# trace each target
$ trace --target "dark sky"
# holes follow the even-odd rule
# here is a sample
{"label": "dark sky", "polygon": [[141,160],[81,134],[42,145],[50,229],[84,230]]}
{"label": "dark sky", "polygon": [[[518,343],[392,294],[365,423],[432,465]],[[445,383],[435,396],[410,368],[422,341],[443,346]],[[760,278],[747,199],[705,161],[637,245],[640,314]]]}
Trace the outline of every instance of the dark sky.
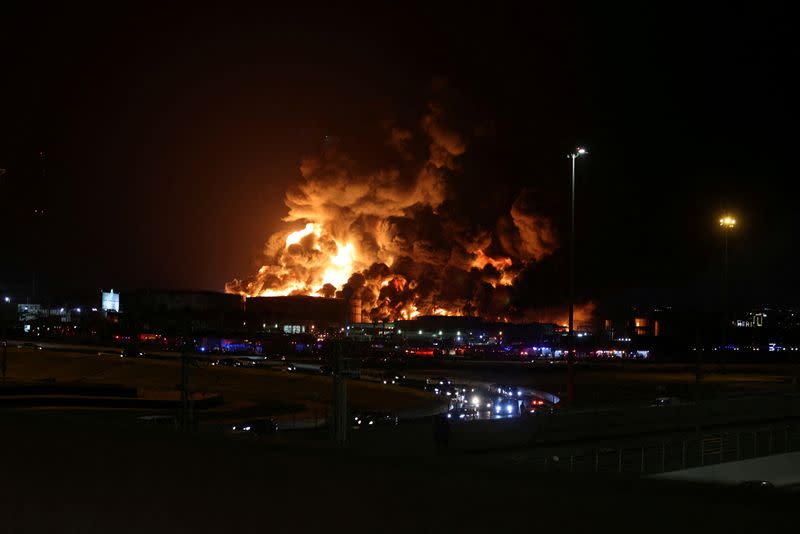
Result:
{"label": "dark sky", "polygon": [[[792,12],[770,4],[681,8],[676,5],[614,8],[553,2],[539,8],[522,2],[480,6],[371,3],[368,8],[310,7],[296,9],[226,7],[216,10],[130,7],[127,13],[86,9],[3,8],[0,144],[2,239],[0,288],[25,296],[36,271],[40,293],[69,294],[106,288],[173,287],[221,290],[227,279],[251,274],[266,237],[281,226],[284,190],[298,179],[301,158],[318,150],[325,135],[356,139],[387,118],[410,123],[421,118],[434,80],[444,79],[475,114],[491,120],[494,133],[488,149],[465,158],[483,159],[480,172],[467,172],[459,187],[476,189],[536,187],[544,208],[565,231],[569,178],[568,150],[585,142],[592,155],[579,163],[578,200],[579,293],[600,300],[648,300],[679,303],[708,298],[697,295],[718,282],[722,256],[717,217],[728,208],[741,220],[730,245],[733,289],[739,302],[796,302],[800,296],[794,274],[799,255],[791,243],[798,227],[793,186],[797,181],[797,85],[792,81],[799,59]],[[536,286],[553,285],[545,272]]]}

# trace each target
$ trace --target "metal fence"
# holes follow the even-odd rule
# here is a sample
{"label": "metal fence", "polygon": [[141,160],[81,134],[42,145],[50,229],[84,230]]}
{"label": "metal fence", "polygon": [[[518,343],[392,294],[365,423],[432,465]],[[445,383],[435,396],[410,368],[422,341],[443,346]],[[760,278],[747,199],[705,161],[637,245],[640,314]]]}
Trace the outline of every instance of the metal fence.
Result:
{"label": "metal fence", "polygon": [[591,451],[572,453],[565,455],[553,454],[531,458],[525,458],[524,462],[535,469],[554,472],[625,474],[654,474],[796,451],[800,450],[800,423],[764,426],[734,431],[704,432],[681,438],[647,442],[641,445],[616,448],[597,448]]}

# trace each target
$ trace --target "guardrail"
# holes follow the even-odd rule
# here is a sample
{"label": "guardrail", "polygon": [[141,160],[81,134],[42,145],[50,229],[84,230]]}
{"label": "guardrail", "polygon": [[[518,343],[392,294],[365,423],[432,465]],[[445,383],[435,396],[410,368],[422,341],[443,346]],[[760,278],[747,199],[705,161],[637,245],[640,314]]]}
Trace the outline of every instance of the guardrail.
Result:
{"label": "guardrail", "polygon": [[800,423],[768,425],[745,430],[706,432],[690,437],[647,442],[638,447],[598,448],[591,451],[567,455],[551,454],[536,456],[522,453],[510,459],[535,470],[551,472],[624,474],[639,475],[656,474],[786,453],[800,450]]}

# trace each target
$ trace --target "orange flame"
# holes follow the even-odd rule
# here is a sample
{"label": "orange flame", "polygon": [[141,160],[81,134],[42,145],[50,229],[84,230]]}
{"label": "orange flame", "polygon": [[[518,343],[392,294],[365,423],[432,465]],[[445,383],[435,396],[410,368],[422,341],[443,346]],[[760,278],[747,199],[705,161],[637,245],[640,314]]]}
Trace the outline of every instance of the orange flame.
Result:
{"label": "orange flame", "polygon": [[[320,154],[303,159],[300,168],[301,179],[286,192],[285,202],[288,209],[284,222],[302,225],[270,236],[264,249],[264,264],[253,277],[226,283],[226,291],[247,296],[316,295],[348,297],[362,302],[362,312],[372,320],[411,319],[420,315],[480,314],[487,317],[502,314],[511,304],[509,287],[526,264],[550,254],[557,247],[549,219],[533,212],[522,194],[492,227],[466,229],[439,211],[448,196],[448,178],[461,170],[460,158],[467,149],[467,139],[452,127],[446,107],[431,101],[418,134],[393,126],[389,145],[397,150],[396,162],[389,156],[382,167],[362,166],[337,145],[326,146]],[[417,158],[411,146],[427,147],[427,157]]]}
{"label": "orange flame", "polygon": [[[472,267],[482,269],[488,265],[492,265],[501,275],[499,284],[508,286],[513,284],[515,276],[505,270],[513,265],[512,259],[507,257],[492,258],[492,257],[485,254],[483,250],[479,249],[474,252],[475,258],[472,263]],[[494,286],[497,284],[491,284]]]}

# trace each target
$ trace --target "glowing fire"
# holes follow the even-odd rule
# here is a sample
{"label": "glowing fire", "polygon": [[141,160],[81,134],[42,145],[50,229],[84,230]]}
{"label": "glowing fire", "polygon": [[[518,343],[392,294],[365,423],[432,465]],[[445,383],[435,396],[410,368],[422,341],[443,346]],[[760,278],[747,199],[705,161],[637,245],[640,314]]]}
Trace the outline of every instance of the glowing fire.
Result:
{"label": "glowing fire", "polygon": [[[248,296],[260,296],[313,295],[330,297],[334,295],[359,298],[363,301],[364,312],[388,319],[412,319],[422,315],[450,316],[477,313],[472,309],[464,309],[470,303],[466,299],[448,303],[436,298],[424,298],[423,288],[418,281],[391,271],[396,251],[362,251],[355,245],[359,236],[335,231],[330,224],[307,222],[302,228],[273,238],[273,251],[268,252],[275,260],[262,266],[253,280],[249,284],[236,281],[225,287],[229,291]],[[511,257],[488,255],[481,247],[466,255],[469,259],[463,264],[449,263],[440,267],[431,266],[439,276],[441,269],[456,268],[461,272],[488,273],[485,278],[483,274],[476,274],[478,280],[494,288],[511,287],[518,272]],[[352,277],[370,269],[377,270],[378,278],[362,275],[354,283]],[[377,232],[376,241],[391,244],[391,237]]]}
{"label": "glowing fire", "polygon": [[[513,262],[511,258],[505,257],[493,258],[485,254],[482,250],[479,249],[474,252],[475,256],[475,260],[472,262],[472,266],[483,270],[488,264],[495,268],[501,275],[499,282],[502,285],[511,286],[513,283],[515,276],[505,270],[512,266]],[[491,284],[496,287],[495,283]]]}
{"label": "glowing fire", "polygon": [[290,233],[286,238],[285,242],[287,248],[292,245],[299,243],[302,239],[309,235],[314,234],[318,237],[321,235],[321,230],[319,225],[312,223],[308,223],[303,229]]}
{"label": "glowing fire", "polygon": [[335,256],[330,257],[330,264],[324,272],[322,278],[323,284],[330,284],[339,290],[345,284],[353,272],[354,258],[354,247],[350,242],[342,246],[337,244],[337,252]]}
{"label": "glowing fire", "polygon": [[[291,246],[301,244],[306,237],[311,240],[310,251],[322,257],[320,261],[323,267],[319,276],[312,276],[304,280],[296,276],[296,272],[276,270],[275,266],[265,265],[259,271],[259,275],[265,276],[274,275],[285,280],[283,284],[276,287],[263,288],[259,291],[237,291],[243,295],[252,296],[319,295],[323,295],[325,286],[329,285],[340,292],[348,280],[357,270],[357,266],[369,265],[369,262],[359,260],[356,248],[352,242],[340,243],[332,238],[322,239],[324,233],[320,223],[307,223],[304,228],[287,234],[284,241],[284,252],[291,254]],[[500,280],[488,282],[494,287],[498,285],[512,285],[515,275],[505,271],[514,264],[510,257],[493,258],[479,249],[472,253],[474,257],[469,266],[480,270],[490,265],[500,273]],[[390,288],[397,292],[404,292],[409,282],[402,276],[391,275],[383,279],[380,284],[380,288]],[[397,316],[410,319],[422,314],[415,304],[411,303],[397,310]],[[458,312],[439,306],[434,306],[424,312],[441,316],[458,315]],[[320,245],[320,241],[329,241],[325,249]]]}
{"label": "glowing fire", "polygon": [[482,269],[487,265],[491,265],[500,271],[502,271],[513,264],[511,258],[503,257],[497,258],[493,258],[485,254],[482,250],[479,249],[475,251],[475,259],[472,264],[475,267]]}
{"label": "glowing fire", "polygon": [[251,296],[313,295],[360,300],[365,320],[411,319],[421,315],[475,315],[505,318],[512,303],[512,285],[527,264],[551,254],[557,245],[549,219],[534,212],[525,194],[498,208],[496,223],[480,228],[470,215],[454,213],[454,206],[444,210],[450,177],[460,172],[459,158],[467,149],[467,139],[451,127],[443,107],[433,102],[420,123],[421,135],[395,126],[389,130],[389,139],[380,144],[396,149],[395,162],[389,154],[385,168],[366,170],[335,145],[326,146],[320,155],[305,159],[300,166],[301,180],[285,194],[288,213],[283,220],[295,226],[271,236],[265,245],[263,263],[254,276],[226,283],[226,291]]}

